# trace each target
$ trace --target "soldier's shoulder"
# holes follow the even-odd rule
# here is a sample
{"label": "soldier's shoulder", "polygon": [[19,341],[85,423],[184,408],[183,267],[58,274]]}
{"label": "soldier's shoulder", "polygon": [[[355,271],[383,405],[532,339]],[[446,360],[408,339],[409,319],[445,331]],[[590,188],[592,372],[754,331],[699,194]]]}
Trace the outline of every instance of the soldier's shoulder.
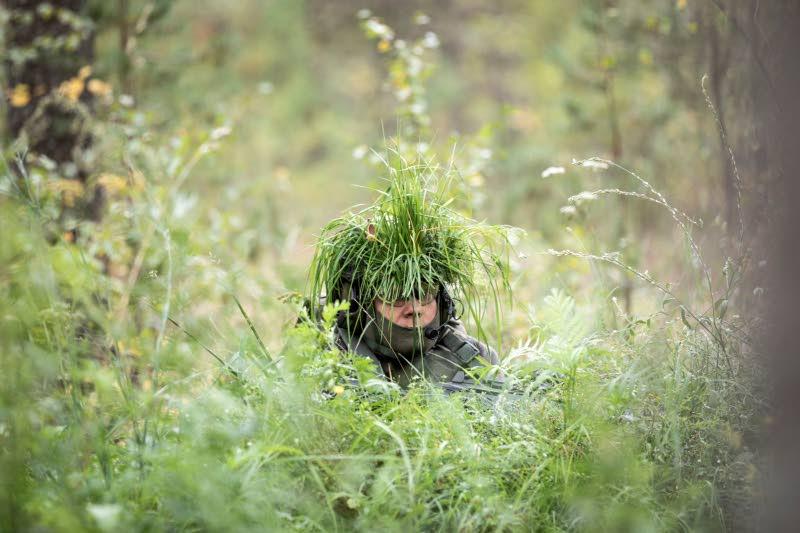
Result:
{"label": "soldier's shoulder", "polygon": [[499,360],[497,353],[494,349],[482,341],[471,335],[467,332],[463,323],[459,320],[455,318],[451,318],[446,324],[448,329],[448,333],[463,342],[468,343],[473,346],[478,350],[480,356],[491,364],[497,364]]}

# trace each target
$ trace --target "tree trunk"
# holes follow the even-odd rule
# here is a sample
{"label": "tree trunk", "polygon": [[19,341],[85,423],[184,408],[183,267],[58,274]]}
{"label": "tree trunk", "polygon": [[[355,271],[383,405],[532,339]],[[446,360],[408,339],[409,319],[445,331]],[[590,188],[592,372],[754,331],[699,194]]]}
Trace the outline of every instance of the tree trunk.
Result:
{"label": "tree trunk", "polygon": [[[771,229],[768,263],[771,278],[768,288],[768,327],[762,336],[762,347],[771,364],[770,390],[776,408],[772,423],[767,426],[770,456],[766,516],[759,523],[764,531],[796,531],[800,518],[800,502],[798,447],[800,440],[800,426],[798,414],[800,407],[800,360],[798,346],[800,287],[800,250],[798,246],[797,229],[800,225],[800,158],[797,153],[800,136],[800,66],[797,53],[800,42],[800,3],[793,1],[763,3],[759,24],[769,41],[762,54],[770,88],[759,93],[760,120],[766,122],[766,141],[769,152],[769,165],[778,178],[771,192],[771,211],[777,215]],[[751,74],[762,80],[764,73],[760,70]]]}
{"label": "tree trunk", "polygon": [[[9,103],[6,119],[6,130],[10,138],[22,137],[30,154],[44,156],[55,164],[53,171],[58,178],[78,180],[79,184],[74,190],[83,190],[92,167],[92,146],[91,123],[93,95],[91,79],[91,68],[94,52],[94,24],[82,13],[86,0],[52,0],[48,2],[33,0],[3,0],[10,17],[6,29],[4,68],[8,85]],[[98,187],[88,199],[88,194],[71,195],[65,202],[64,208],[81,218],[99,219],[103,193]]]}

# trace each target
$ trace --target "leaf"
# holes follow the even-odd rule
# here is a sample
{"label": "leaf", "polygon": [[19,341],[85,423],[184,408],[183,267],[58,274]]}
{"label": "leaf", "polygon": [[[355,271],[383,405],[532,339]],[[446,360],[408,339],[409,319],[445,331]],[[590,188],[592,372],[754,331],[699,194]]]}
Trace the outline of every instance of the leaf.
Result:
{"label": "leaf", "polygon": [[685,326],[690,329],[693,329],[687,318],[686,310],[684,306],[680,306],[680,311],[681,319]]}

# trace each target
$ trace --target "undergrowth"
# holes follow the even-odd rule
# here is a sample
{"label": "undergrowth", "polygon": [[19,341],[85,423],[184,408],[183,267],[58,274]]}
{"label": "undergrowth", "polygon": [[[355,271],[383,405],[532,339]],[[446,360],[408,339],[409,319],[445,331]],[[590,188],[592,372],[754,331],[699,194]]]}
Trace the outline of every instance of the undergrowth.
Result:
{"label": "undergrowth", "polygon": [[[1,522],[11,529],[77,530],[462,530],[628,530],[723,529],[728,490],[749,491],[757,463],[747,447],[755,413],[746,380],[713,363],[714,339],[676,319],[641,321],[617,330],[600,330],[588,304],[580,304],[562,291],[554,290],[531,319],[529,339],[512,350],[503,367],[516,393],[503,395],[492,405],[470,396],[446,396],[434,386],[419,381],[407,392],[374,377],[366,359],[343,355],[334,347],[329,328],[336,308],[326,310],[328,329],[304,324],[288,329],[282,352],[271,355],[243,324],[241,343],[216,360],[170,323],[158,321],[165,304],[122,329],[103,318],[103,309],[114,309],[119,295],[106,302],[95,297],[108,278],[73,242],[48,242],[35,209],[16,198],[5,198],[0,205],[1,222],[9,237],[0,244],[3,307],[0,442],[2,453]],[[139,339],[137,354],[121,348],[132,335]]]}
{"label": "undergrowth", "polygon": [[[747,263],[744,255],[724,265],[725,286],[716,288],[688,229],[695,224],[652,189],[629,191],[604,189],[574,197],[573,204],[609,194],[640,198],[664,208],[683,229],[704,297],[692,303],[614,253],[562,250],[554,253],[607,262],[638,277],[661,305],[650,315],[635,318],[621,311],[611,328],[597,310],[609,307],[605,295],[579,300],[555,288],[529,318],[527,337],[506,353],[501,366],[511,389],[492,402],[468,395],[446,395],[434,385],[417,380],[407,392],[374,376],[369,361],[336,350],[330,327],[337,308],[327,307],[322,328],[301,322],[283,330],[280,350],[268,350],[246,309],[259,303],[238,298],[250,285],[234,282],[208,250],[236,247],[237,227],[215,212],[210,223],[190,213],[192,198],[180,190],[198,159],[228,132],[216,130],[195,150],[179,142],[178,154],[127,141],[126,154],[134,170],[118,182],[102,224],[82,223],[67,233],[58,214],[63,197],[52,192],[42,169],[5,168],[0,199],[0,504],[0,528],[19,531],[238,531],[289,530],[596,531],[720,530],[747,523],[759,476],[757,446],[765,408],[758,400],[757,369],[746,338],[750,327],[734,313],[736,291]],[[364,27],[381,47],[393,50],[393,72],[419,62],[425,47],[392,47],[394,31],[365,13]],[[425,129],[423,72],[410,80],[408,108],[416,134]],[[234,316],[232,332],[203,317],[215,313]],[[239,270],[234,249],[224,263]]]}

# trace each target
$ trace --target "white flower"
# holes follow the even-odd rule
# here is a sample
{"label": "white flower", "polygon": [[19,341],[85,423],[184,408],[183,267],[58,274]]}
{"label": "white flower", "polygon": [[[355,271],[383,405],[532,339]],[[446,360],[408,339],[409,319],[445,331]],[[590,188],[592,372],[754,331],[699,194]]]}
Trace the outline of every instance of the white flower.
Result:
{"label": "white flower", "polygon": [[547,178],[552,175],[561,174],[565,173],[564,167],[558,166],[550,166],[541,173],[541,178]]}
{"label": "white flower", "polygon": [[357,17],[360,19],[366,19],[370,17],[372,13],[369,9],[360,9],[357,13]]}
{"label": "white flower", "polygon": [[415,56],[411,56],[408,61],[408,72],[410,76],[414,77],[420,74],[423,68],[423,62],[419,58]]}
{"label": "white flower", "polygon": [[127,107],[132,107],[134,104],[134,99],[131,95],[127,94],[121,94],[119,97],[119,102],[122,106]]}
{"label": "white flower", "polygon": [[181,193],[177,193],[174,200],[173,211],[172,215],[174,219],[180,219],[190,212],[197,202],[197,197]]}
{"label": "white flower", "polygon": [[591,201],[597,199],[597,195],[589,191],[583,191],[569,198],[569,202],[577,202],[579,203],[585,201]]}
{"label": "white flower", "polygon": [[601,170],[608,169],[609,165],[605,162],[592,159],[586,159],[588,160],[578,161],[573,160],[573,164],[578,164],[581,166],[595,170]]}
{"label": "white flower", "polygon": [[416,115],[420,115],[424,113],[426,109],[426,107],[425,103],[421,102],[417,102],[413,104],[409,108],[411,112],[412,113]]}
{"label": "white flower", "polygon": [[211,140],[218,140],[227,136],[231,133],[231,126],[225,125],[215,129],[211,131],[210,136]]}
{"label": "white flower", "polygon": [[484,178],[480,173],[476,173],[472,175],[471,175],[468,179],[469,184],[473,187],[478,187],[482,186],[485,182]]}
{"label": "white flower", "polygon": [[427,15],[423,13],[418,13],[414,18],[414,22],[418,25],[425,25],[429,23],[431,18]]}
{"label": "white flower", "polygon": [[428,48],[432,49],[436,48],[441,44],[436,34],[432,32],[426,32],[423,41],[423,45]]}
{"label": "white flower", "polygon": [[571,205],[567,205],[569,206],[564,206],[560,208],[560,212],[565,215],[572,215],[576,214],[577,211],[575,207]]}
{"label": "white flower", "polygon": [[411,93],[411,89],[408,87],[403,87],[394,92],[396,97],[400,102],[405,101],[410,97]]}
{"label": "white flower", "polygon": [[368,148],[367,146],[362,144],[355,147],[352,152],[352,157],[355,159],[359,160],[363,158],[367,153],[368,152]]}
{"label": "white flower", "polygon": [[492,150],[487,148],[483,148],[476,151],[479,158],[487,160],[491,158],[492,154]]}
{"label": "white flower", "polygon": [[369,19],[366,23],[367,29],[375,35],[387,40],[392,40],[394,36],[393,31],[386,25],[381,23],[375,19]]}
{"label": "white flower", "polygon": [[274,87],[272,83],[268,81],[265,81],[258,84],[258,92],[263,95],[267,95],[273,92]]}

